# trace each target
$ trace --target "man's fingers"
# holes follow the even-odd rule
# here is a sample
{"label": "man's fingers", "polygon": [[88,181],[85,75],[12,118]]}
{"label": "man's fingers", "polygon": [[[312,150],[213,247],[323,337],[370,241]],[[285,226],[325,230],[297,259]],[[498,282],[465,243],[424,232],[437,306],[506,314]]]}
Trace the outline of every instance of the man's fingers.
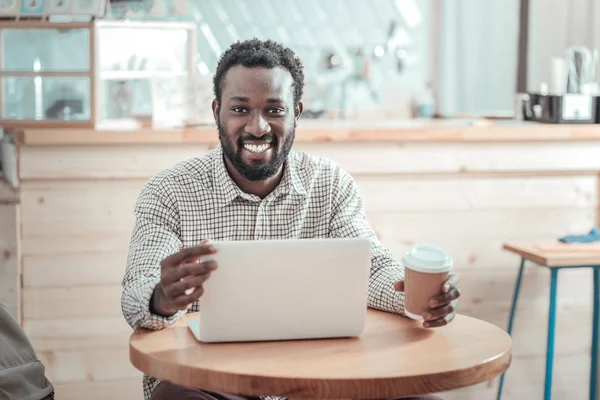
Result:
{"label": "man's fingers", "polygon": [[426,328],[431,328],[440,327],[446,325],[452,321],[455,317],[456,316],[456,312],[454,311],[449,314],[441,318],[433,320],[424,321],[423,326]]}
{"label": "man's fingers", "polygon": [[170,285],[167,289],[167,295],[171,298],[176,298],[184,294],[189,294],[188,291],[202,286],[203,283],[210,277],[210,273],[205,273],[207,274],[198,275],[186,278]]}
{"label": "man's fingers", "polygon": [[179,281],[187,277],[198,275],[206,274],[216,269],[218,264],[214,261],[207,260],[207,261],[196,262],[186,263],[182,264],[175,268],[165,270],[162,274],[162,282],[168,284]]}
{"label": "man's fingers", "polygon": [[179,296],[172,300],[172,303],[177,309],[184,310],[188,308],[190,304],[194,303],[197,300],[202,296],[204,290],[202,286],[199,286],[190,293],[188,294],[183,294]]}
{"label": "man's fingers", "polygon": [[216,253],[216,249],[214,246],[210,245],[203,244],[203,245],[185,248],[176,253],[169,256],[162,260],[161,265],[162,268],[170,268],[178,266],[184,261],[189,260],[203,256]]}
{"label": "man's fingers", "polygon": [[444,317],[454,312],[454,308],[453,304],[449,304],[447,305],[439,308],[433,309],[428,309],[423,315],[424,320],[427,321],[436,320]]}
{"label": "man's fingers", "polygon": [[451,274],[448,278],[444,283],[442,287],[442,293],[446,293],[450,291],[452,287],[456,287],[459,283],[459,279],[457,275]]}
{"label": "man's fingers", "polygon": [[444,306],[459,298],[460,296],[460,290],[454,286],[449,292],[439,295],[435,296],[430,300],[429,305],[430,308],[436,308]]}
{"label": "man's fingers", "polygon": [[177,281],[190,276],[201,275],[209,273],[217,268],[217,263],[214,261],[202,261],[198,263],[186,263],[181,265],[174,270],[172,276],[176,282]]}

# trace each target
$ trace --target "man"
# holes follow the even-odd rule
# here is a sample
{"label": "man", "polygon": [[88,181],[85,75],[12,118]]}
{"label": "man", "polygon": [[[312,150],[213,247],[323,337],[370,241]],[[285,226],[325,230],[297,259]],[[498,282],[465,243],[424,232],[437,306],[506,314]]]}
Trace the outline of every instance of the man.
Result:
{"label": "man", "polygon": [[45,368],[38,358],[30,341],[16,319],[7,310],[0,302],[0,399],[11,400],[49,400],[54,399],[54,387],[45,375]]}
{"label": "man", "polygon": [[[142,189],[135,208],[136,219],[123,286],[122,308],[126,319],[133,328],[161,329],[171,324],[188,311],[198,311],[197,301],[203,292],[203,284],[218,267],[215,262],[201,260],[201,256],[216,252],[207,240],[260,240],[290,238],[366,237],[372,240],[372,264],[368,295],[369,307],[404,315],[403,290],[403,269],[388,250],[381,245],[366,219],[362,200],[352,177],[338,165],[329,160],[291,151],[303,106],[301,101],[304,79],[302,64],[291,50],[271,41],[255,40],[233,44],[222,56],[215,72],[213,111],[221,145],[202,157],[184,161],[152,178]],[[145,399],[207,399],[238,398],[229,394],[203,392],[144,377]],[[450,322],[455,315],[453,303],[459,296],[456,276],[451,276],[428,313],[424,327],[437,327]]]}

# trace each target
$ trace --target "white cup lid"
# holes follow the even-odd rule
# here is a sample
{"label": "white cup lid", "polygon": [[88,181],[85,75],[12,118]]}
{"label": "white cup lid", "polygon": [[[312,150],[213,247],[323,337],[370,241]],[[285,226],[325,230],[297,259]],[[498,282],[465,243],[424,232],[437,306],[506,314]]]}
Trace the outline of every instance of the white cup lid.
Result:
{"label": "white cup lid", "polygon": [[404,254],[403,261],[405,266],[415,271],[430,273],[438,273],[450,271],[453,266],[453,259],[441,248],[436,246],[425,244],[419,244],[410,249]]}

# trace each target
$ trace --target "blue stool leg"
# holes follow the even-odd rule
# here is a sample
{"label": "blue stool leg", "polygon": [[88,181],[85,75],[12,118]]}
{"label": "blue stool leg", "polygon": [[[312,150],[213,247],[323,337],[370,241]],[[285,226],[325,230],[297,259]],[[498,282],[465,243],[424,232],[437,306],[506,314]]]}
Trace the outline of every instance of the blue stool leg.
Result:
{"label": "blue stool leg", "polygon": [[[507,333],[510,335],[512,332],[514,317],[518,299],[524,267],[525,261],[522,257],[516,280],[509,317]],[[500,378],[498,390],[497,395],[497,400],[501,399],[502,390],[505,376],[505,373],[503,373]]]}
{"label": "blue stool leg", "polygon": [[554,345],[554,340],[556,317],[556,302],[557,280],[558,268],[550,268],[551,277],[550,284],[550,296],[548,322],[547,343],[546,366],[544,398],[546,400],[550,400],[551,398],[552,377],[553,367]]}
{"label": "blue stool leg", "polygon": [[590,391],[590,395],[589,396],[590,400],[599,400],[597,397],[598,359],[599,346],[600,322],[600,266],[595,266],[593,272],[594,287],[593,296],[593,325],[592,336],[591,359]]}

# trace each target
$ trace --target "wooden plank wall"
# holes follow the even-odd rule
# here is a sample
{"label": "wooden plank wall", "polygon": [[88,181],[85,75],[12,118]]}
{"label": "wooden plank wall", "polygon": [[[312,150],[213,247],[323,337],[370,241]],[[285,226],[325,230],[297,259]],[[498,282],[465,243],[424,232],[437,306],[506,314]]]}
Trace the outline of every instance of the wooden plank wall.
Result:
{"label": "wooden plank wall", "polygon": [[[334,158],[357,178],[371,223],[381,239],[399,257],[412,243],[431,242],[447,248],[455,258],[463,294],[459,312],[505,327],[519,259],[501,250],[503,240],[552,240],[562,235],[587,232],[596,221],[598,202],[597,176],[594,171],[600,171],[600,143],[474,144],[417,144],[402,146],[372,143],[367,145],[345,144],[305,144],[296,149]],[[130,330],[122,318],[120,306],[120,286],[133,219],[132,209],[142,184],[152,174],[184,158],[203,154],[208,147],[191,145],[167,147],[142,145],[115,147],[25,147],[20,154],[23,288],[23,325],[43,361],[61,399],[141,398],[141,374],[129,364],[127,346]],[[591,334],[591,274],[585,270],[560,272],[554,391],[554,399],[586,398]],[[533,267],[526,270],[515,326],[513,363],[505,383],[504,399],[540,398],[543,392],[543,384],[549,272]],[[494,399],[496,381],[444,394],[446,399]]]}

